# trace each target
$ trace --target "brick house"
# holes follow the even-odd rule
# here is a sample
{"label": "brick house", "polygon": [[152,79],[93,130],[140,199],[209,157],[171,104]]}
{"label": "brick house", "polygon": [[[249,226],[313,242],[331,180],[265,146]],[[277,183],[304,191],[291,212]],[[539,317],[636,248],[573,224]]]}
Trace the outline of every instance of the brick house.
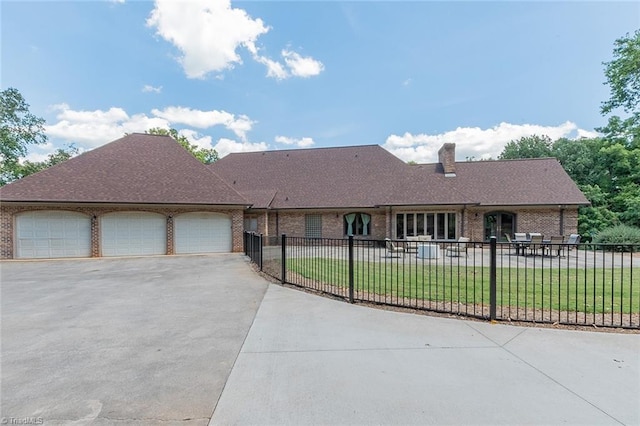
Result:
{"label": "brick house", "polygon": [[556,159],[467,162],[455,162],[455,144],[445,144],[439,152],[439,164],[408,165],[378,145],[275,151],[231,154],[208,166],[203,165],[170,137],[141,134],[132,134],[0,188],[0,258],[90,257],[242,251],[242,229],[270,236],[282,235],[339,238],[352,234],[359,238],[404,238],[411,235],[428,234],[439,240],[453,240],[465,235],[476,241],[515,232],[540,232],[546,235],[567,235],[577,231],[577,208],[589,203]]}
{"label": "brick house", "polygon": [[0,188],[0,258],[39,258],[116,256],[238,251],[242,249],[243,212],[249,205],[248,201],[207,168],[170,137],[141,134],[132,134]]}
{"label": "brick house", "polygon": [[312,237],[342,238],[352,233],[356,237],[381,239],[385,238],[402,239],[407,236],[427,234],[438,240],[454,240],[461,236],[468,236],[474,241],[487,240],[493,234],[504,240],[504,235],[516,232],[541,232],[544,236],[567,235],[577,232],[578,207],[589,203],[555,158],[497,161],[455,162],[455,144],[446,144],[439,150],[439,163],[414,165],[407,164],[378,145],[230,154],[208,167],[246,198],[252,206],[245,211],[245,228],[270,236],[283,234]]}

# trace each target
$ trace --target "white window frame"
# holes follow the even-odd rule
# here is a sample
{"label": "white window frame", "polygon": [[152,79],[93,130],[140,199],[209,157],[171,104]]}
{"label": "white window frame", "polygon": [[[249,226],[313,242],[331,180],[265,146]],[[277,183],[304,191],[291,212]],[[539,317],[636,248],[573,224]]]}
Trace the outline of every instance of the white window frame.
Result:
{"label": "white window frame", "polygon": [[[407,211],[403,212],[397,212],[395,216],[395,222],[396,238],[405,238],[409,235],[411,236],[424,235],[431,235],[433,239],[442,240],[455,240],[458,235],[458,214],[454,211]],[[423,229],[422,233],[418,233],[418,215],[422,215],[423,219]],[[403,215],[403,228],[401,233],[398,233],[398,216]],[[433,217],[433,234],[428,231],[428,220],[429,216]],[[449,219],[453,217],[454,223],[453,235],[449,234]],[[412,226],[408,227],[408,215],[413,222]],[[442,233],[439,224],[439,215],[442,220]],[[413,228],[412,234],[407,234],[407,228]]]}

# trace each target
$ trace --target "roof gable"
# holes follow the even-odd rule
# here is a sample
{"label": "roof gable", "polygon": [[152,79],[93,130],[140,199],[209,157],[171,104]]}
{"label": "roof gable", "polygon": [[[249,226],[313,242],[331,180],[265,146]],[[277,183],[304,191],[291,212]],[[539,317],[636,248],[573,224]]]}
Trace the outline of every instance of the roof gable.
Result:
{"label": "roof gable", "polygon": [[42,171],[19,180],[0,188],[0,201],[66,202],[188,204],[211,204],[248,205],[247,200],[170,137],[144,134],[131,134]]}

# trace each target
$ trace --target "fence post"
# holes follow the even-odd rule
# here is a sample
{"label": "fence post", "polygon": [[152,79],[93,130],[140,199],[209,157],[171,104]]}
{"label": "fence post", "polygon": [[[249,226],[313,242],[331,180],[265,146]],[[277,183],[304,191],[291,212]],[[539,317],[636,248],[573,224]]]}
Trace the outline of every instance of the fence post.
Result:
{"label": "fence post", "polygon": [[263,246],[264,248],[263,240],[263,236],[262,232],[259,236],[259,266],[261,273],[263,269]]}
{"label": "fence post", "polygon": [[353,235],[349,235],[348,240],[348,269],[349,301],[350,303],[354,303],[354,239]]}
{"label": "fence post", "polygon": [[496,320],[497,285],[496,281],[497,265],[496,258],[497,260],[497,239],[494,235],[490,239],[490,298],[489,302],[490,306],[490,320],[492,321]]}
{"label": "fence post", "polygon": [[286,283],[286,234],[282,234],[281,256],[282,269],[281,270],[281,283],[284,284]]}
{"label": "fence post", "polygon": [[247,235],[247,231],[243,231],[243,250],[245,255],[249,254],[248,253]]}

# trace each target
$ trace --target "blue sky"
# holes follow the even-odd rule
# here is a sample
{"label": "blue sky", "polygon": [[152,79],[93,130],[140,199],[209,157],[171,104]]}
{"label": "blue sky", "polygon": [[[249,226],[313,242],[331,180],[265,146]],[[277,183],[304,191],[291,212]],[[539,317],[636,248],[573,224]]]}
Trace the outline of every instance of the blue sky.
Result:
{"label": "blue sky", "polygon": [[406,161],[433,162],[442,143],[456,142],[458,160],[497,156],[506,142],[531,134],[546,134],[553,138],[589,136],[607,121],[599,113],[600,103],[608,98],[602,62],[611,60],[614,40],[640,27],[640,2],[540,2],[222,1],[1,1],[1,86],[20,89],[33,113],[46,119],[49,144],[32,148],[28,158],[39,161],[56,148],[71,143],[86,151],[121,137],[126,132],[142,132],[151,127],[174,127],[199,146],[216,148],[222,155],[242,151],[380,144]]}

